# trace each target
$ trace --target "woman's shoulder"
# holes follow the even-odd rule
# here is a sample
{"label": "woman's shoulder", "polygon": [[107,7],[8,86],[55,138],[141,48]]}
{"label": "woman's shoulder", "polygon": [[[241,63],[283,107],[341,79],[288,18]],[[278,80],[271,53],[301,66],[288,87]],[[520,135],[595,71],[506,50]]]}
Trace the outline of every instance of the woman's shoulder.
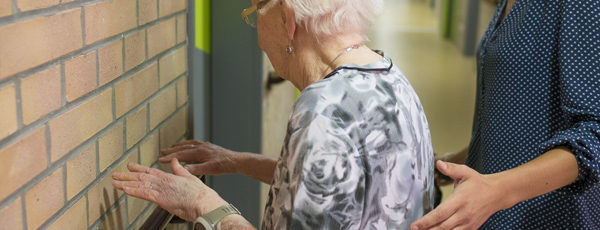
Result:
{"label": "woman's shoulder", "polygon": [[314,115],[321,115],[332,120],[342,126],[366,119],[364,114],[374,109],[386,107],[403,108],[412,107],[419,104],[417,96],[414,92],[410,84],[399,69],[388,60],[368,69],[359,69],[354,66],[348,65],[347,68],[340,68],[336,69],[336,73],[330,77],[314,83],[307,87],[300,95],[293,109],[292,118],[307,117],[314,117]]}

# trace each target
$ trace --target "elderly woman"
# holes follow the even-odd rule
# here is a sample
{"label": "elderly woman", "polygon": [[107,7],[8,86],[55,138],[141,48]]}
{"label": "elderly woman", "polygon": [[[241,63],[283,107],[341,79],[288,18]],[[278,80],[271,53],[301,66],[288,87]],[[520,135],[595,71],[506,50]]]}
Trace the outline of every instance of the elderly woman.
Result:
{"label": "elderly woman", "polygon": [[[259,154],[237,153],[209,143],[194,141],[183,142],[161,152],[166,155],[160,162],[171,162],[174,175],[135,164],[127,165],[131,172],[113,174],[114,186],[129,195],[148,200],[189,221],[196,221],[208,228],[235,229],[252,227],[234,208],[192,174],[217,174],[242,173],[266,183],[272,183],[262,225],[266,229],[407,229],[409,224],[433,208],[433,156],[429,130],[420,102],[407,80],[389,58],[380,55],[365,46],[366,32],[382,8],[382,0],[254,0],[252,7],[241,13],[248,24],[257,27],[260,47],[266,52],[276,71],[302,91],[290,116],[285,142],[279,159],[272,159]],[[202,162],[196,165],[180,166],[177,160]],[[255,10],[257,20],[251,20]]]}

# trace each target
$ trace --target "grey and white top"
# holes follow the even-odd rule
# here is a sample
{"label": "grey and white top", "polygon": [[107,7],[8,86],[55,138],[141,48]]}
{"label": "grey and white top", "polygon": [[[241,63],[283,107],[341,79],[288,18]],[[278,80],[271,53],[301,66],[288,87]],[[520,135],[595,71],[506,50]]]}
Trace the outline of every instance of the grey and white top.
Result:
{"label": "grey and white top", "polygon": [[399,69],[393,65],[390,59],[386,57],[379,61],[365,66],[345,65],[338,68],[324,79],[308,86],[302,93],[295,104],[289,121],[284,145],[275,171],[263,220],[262,229],[407,229],[412,222],[433,208],[433,153],[428,125],[418,97]]}

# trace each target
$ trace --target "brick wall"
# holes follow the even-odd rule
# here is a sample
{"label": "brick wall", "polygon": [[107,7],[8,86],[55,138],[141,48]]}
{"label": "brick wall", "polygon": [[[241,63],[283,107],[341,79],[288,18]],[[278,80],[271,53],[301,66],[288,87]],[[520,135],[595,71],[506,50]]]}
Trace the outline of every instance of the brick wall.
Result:
{"label": "brick wall", "polygon": [[124,170],[129,161],[156,166],[158,150],[182,139],[187,132],[187,71],[186,0],[0,0],[0,229],[36,229],[40,228],[59,229],[134,229],[145,221],[153,206],[146,202],[126,196],[112,187],[110,173]]}

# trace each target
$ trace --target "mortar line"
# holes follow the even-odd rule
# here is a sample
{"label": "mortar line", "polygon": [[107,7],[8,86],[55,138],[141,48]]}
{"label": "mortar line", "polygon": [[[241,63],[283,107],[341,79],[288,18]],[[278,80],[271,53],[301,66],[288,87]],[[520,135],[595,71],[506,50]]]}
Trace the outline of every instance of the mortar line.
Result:
{"label": "mortar line", "polygon": [[86,45],[85,43],[86,39],[85,22],[85,7],[81,6],[81,12],[80,19],[81,23],[82,37],[82,47],[85,47]]}
{"label": "mortar line", "polygon": [[111,104],[112,108],[111,107],[112,111],[113,121],[114,123],[117,119],[116,110],[116,106],[115,91],[115,87],[112,86],[112,83],[111,85],[112,101],[111,100],[112,106]]}
{"label": "mortar line", "polygon": [[40,229],[45,229],[49,227],[49,226],[53,224],[63,215],[78,202],[82,199],[84,199],[85,198],[83,194],[81,194],[76,196],[71,200],[64,203],[66,204],[62,207],[55,213],[48,218],[44,220],[44,222],[37,228]]}
{"label": "mortar line", "polygon": [[66,95],[66,76],[65,72],[66,72],[65,68],[65,64],[66,63],[62,62],[60,64],[60,75],[61,93],[61,107],[63,107],[65,106],[67,102]]}
{"label": "mortar line", "polygon": [[136,0],[136,23],[138,24],[135,24],[139,27],[140,26],[139,11],[140,7],[139,6],[139,0]]}
{"label": "mortar line", "polygon": [[179,21],[178,14],[175,18],[175,39],[176,37],[175,41],[176,45],[178,42],[176,41],[179,41],[178,27]]}
{"label": "mortar line", "polygon": [[25,194],[22,194],[21,197],[21,203],[22,215],[23,229],[26,230],[28,229],[27,223],[27,219],[26,208]]}
{"label": "mortar line", "polygon": [[85,197],[86,201],[86,211],[85,209],[86,215],[86,227],[90,226],[89,225],[89,197],[87,193],[87,191],[86,191],[83,196]]}
{"label": "mortar line", "polygon": [[126,118],[128,117],[123,116],[123,139],[122,143],[123,143],[122,149],[123,153],[126,153],[128,149],[127,148],[127,120]]}
{"label": "mortar line", "polygon": [[16,4],[18,4],[17,0],[13,0],[11,1],[12,3],[12,15],[14,15],[18,13],[19,13],[18,5]]}
{"label": "mortar line", "polygon": [[99,141],[97,138],[95,141],[95,155],[96,159],[95,163],[96,169],[96,177],[97,179],[100,174],[99,165]]}
{"label": "mortar line", "polygon": [[157,11],[156,16],[157,16],[157,20],[161,19],[160,18],[160,0],[156,0]]}
{"label": "mortar line", "polygon": [[99,72],[100,72],[99,68],[100,70],[99,61],[99,49],[97,49],[93,52],[95,52],[96,61],[95,65],[96,63],[96,85],[95,89],[97,89],[100,85]]}
{"label": "mortar line", "polygon": [[[94,142],[96,143],[96,156],[97,168],[96,166],[97,174],[97,179],[104,176],[103,172],[98,173],[98,149],[99,147],[98,142],[98,138],[105,135],[115,127],[121,121],[119,120],[108,125],[104,128],[88,139],[84,141],[66,154],[61,158],[56,160],[47,168],[41,172],[39,174],[16,190],[10,195],[0,202],[0,207],[4,206],[6,203],[20,194],[25,192],[35,185],[41,181],[46,178],[46,176],[54,172],[65,165],[67,161],[73,158],[78,154],[85,150],[91,144]],[[109,169],[113,166],[110,166],[106,169]],[[112,163],[121,161],[118,160]]]}
{"label": "mortar line", "polygon": [[68,203],[67,190],[67,165],[65,161],[65,164],[63,166],[63,183],[63,187],[64,205],[62,205],[66,207]]}
{"label": "mortar line", "polygon": [[[77,153],[79,153],[95,142],[96,146],[96,152],[97,174],[96,178],[81,191],[68,202],[66,206],[62,207],[59,212],[49,219],[47,221],[42,227],[54,221],[80,198],[86,195],[87,191],[99,183],[99,181],[109,174],[111,170],[127,158],[134,148],[140,148],[141,143],[145,140],[149,139],[150,133],[149,133],[128,152],[124,154],[118,159],[108,166],[106,170],[101,173],[98,172],[98,137],[104,135],[112,129],[119,122],[114,122],[98,132],[93,136],[69,152],[63,157],[57,160],[50,167],[43,171],[27,183],[0,202],[0,207],[6,206],[9,202],[14,200],[21,196],[32,187],[44,179],[47,175],[52,173],[60,167],[66,167],[66,162],[75,157]],[[159,135],[159,141],[160,139],[160,134],[159,130],[166,125],[167,122],[172,120],[180,111],[184,110],[188,104],[187,102],[179,108],[154,128],[154,134]],[[160,92],[156,92],[153,96],[149,97],[146,101],[142,103],[135,108],[129,111],[127,114],[131,114],[134,110],[142,108],[144,106],[148,106],[150,100],[157,97]],[[138,151],[138,163],[140,160],[139,155],[141,151]],[[171,86],[175,83],[171,82],[167,87]],[[125,115],[119,119],[120,120],[125,119]],[[88,214],[88,227],[89,225],[89,212]],[[89,205],[89,198],[88,200],[88,207]]]}
{"label": "mortar line", "polygon": [[126,194],[123,199],[124,199],[124,205],[125,209],[124,211],[125,215],[123,216],[125,216],[123,225],[126,229],[127,224],[128,226],[129,220],[129,210],[128,203],[129,205],[128,200],[129,198]]}
{"label": "mortar line", "polygon": [[146,29],[144,29],[145,35],[145,60],[148,60],[148,30]]}
{"label": "mortar line", "polygon": [[47,163],[47,167],[45,168],[49,168],[51,164],[51,134],[50,130],[49,123],[46,123],[45,126],[45,135],[46,147]]}
{"label": "mortar line", "polygon": [[146,131],[147,133],[151,131],[150,126],[150,102],[149,100],[147,104],[146,107],[147,105],[146,116]]}
{"label": "mortar line", "polygon": [[125,42],[126,36],[123,36],[123,39],[121,40],[122,44],[122,73],[126,73],[126,65],[125,67],[126,61],[125,62],[126,54],[125,56],[126,51]]}
{"label": "mortar line", "polygon": [[[24,134],[30,132],[43,124],[61,115],[70,111],[74,108],[84,103],[89,99],[94,97],[102,93],[114,84],[130,77],[130,76],[151,65],[156,63],[155,61],[166,54],[183,46],[183,44],[181,44],[170,48],[160,54],[145,62],[137,66],[126,73],[115,79],[111,82],[112,84],[107,84],[101,87],[94,90],[83,96],[68,103],[60,109],[52,112],[40,118],[36,121],[21,128],[16,132],[6,137],[0,141],[0,149],[1,149],[12,143],[16,142],[18,139],[24,136]],[[20,115],[20,100],[21,99],[17,98],[17,102],[18,106],[17,109]],[[17,90],[19,90],[20,83],[21,82],[17,81]],[[170,85],[171,83],[166,85]]]}
{"label": "mortar line", "polygon": [[[65,54],[61,56],[38,65],[14,74],[7,76],[4,79],[0,80],[0,85],[10,80],[15,79],[23,78],[29,75],[46,69],[59,63],[70,59],[77,56],[91,52],[100,48],[111,44],[124,37],[142,30],[146,30],[146,29],[165,21],[170,20],[177,15],[172,15],[167,17],[153,21],[142,26],[133,28],[129,30],[120,33],[95,42],[91,44],[86,45],[81,48],[75,50]],[[155,56],[159,56],[166,52],[164,51]],[[0,27],[4,26],[0,22]],[[181,44],[177,44],[174,46],[178,46]],[[147,38],[146,40],[146,47],[147,45]],[[146,61],[148,58],[146,56]]]}
{"label": "mortar line", "polygon": [[127,228],[130,229],[134,226],[140,221],[141,221],[142,216],[146,215],[147,211],[148,213],[152,206],[152,204],[153,203],[149,202],[139,215],[138,215],[132,223],[132,224]]}
{"label": "mortar line", "polygon": [[60,4],[46,8],[31,10],[22,12],[17,6],[18,0],[13,0],[13,14],[2,18],[0,18],[0,27],[7,24],[11,24],[20,22],[35,18],[42,16],[49,16],[57,14],[83,6],[87,5],[90,3],[104,1],[102,0],[90,0],[72,1],[74,2]]}
{"label": "mortar line", "polygon": [[[23,129],[24,126],[23,121],[23,113],[21,95],[21,78],[14,82],[16,83],[14,84],[15,88],[16,107],[17,115],[17,125],[18,129],[17,130],[13,135],[19,132],[19,130]],[[1,144],[1,140],[0,142]]]}

